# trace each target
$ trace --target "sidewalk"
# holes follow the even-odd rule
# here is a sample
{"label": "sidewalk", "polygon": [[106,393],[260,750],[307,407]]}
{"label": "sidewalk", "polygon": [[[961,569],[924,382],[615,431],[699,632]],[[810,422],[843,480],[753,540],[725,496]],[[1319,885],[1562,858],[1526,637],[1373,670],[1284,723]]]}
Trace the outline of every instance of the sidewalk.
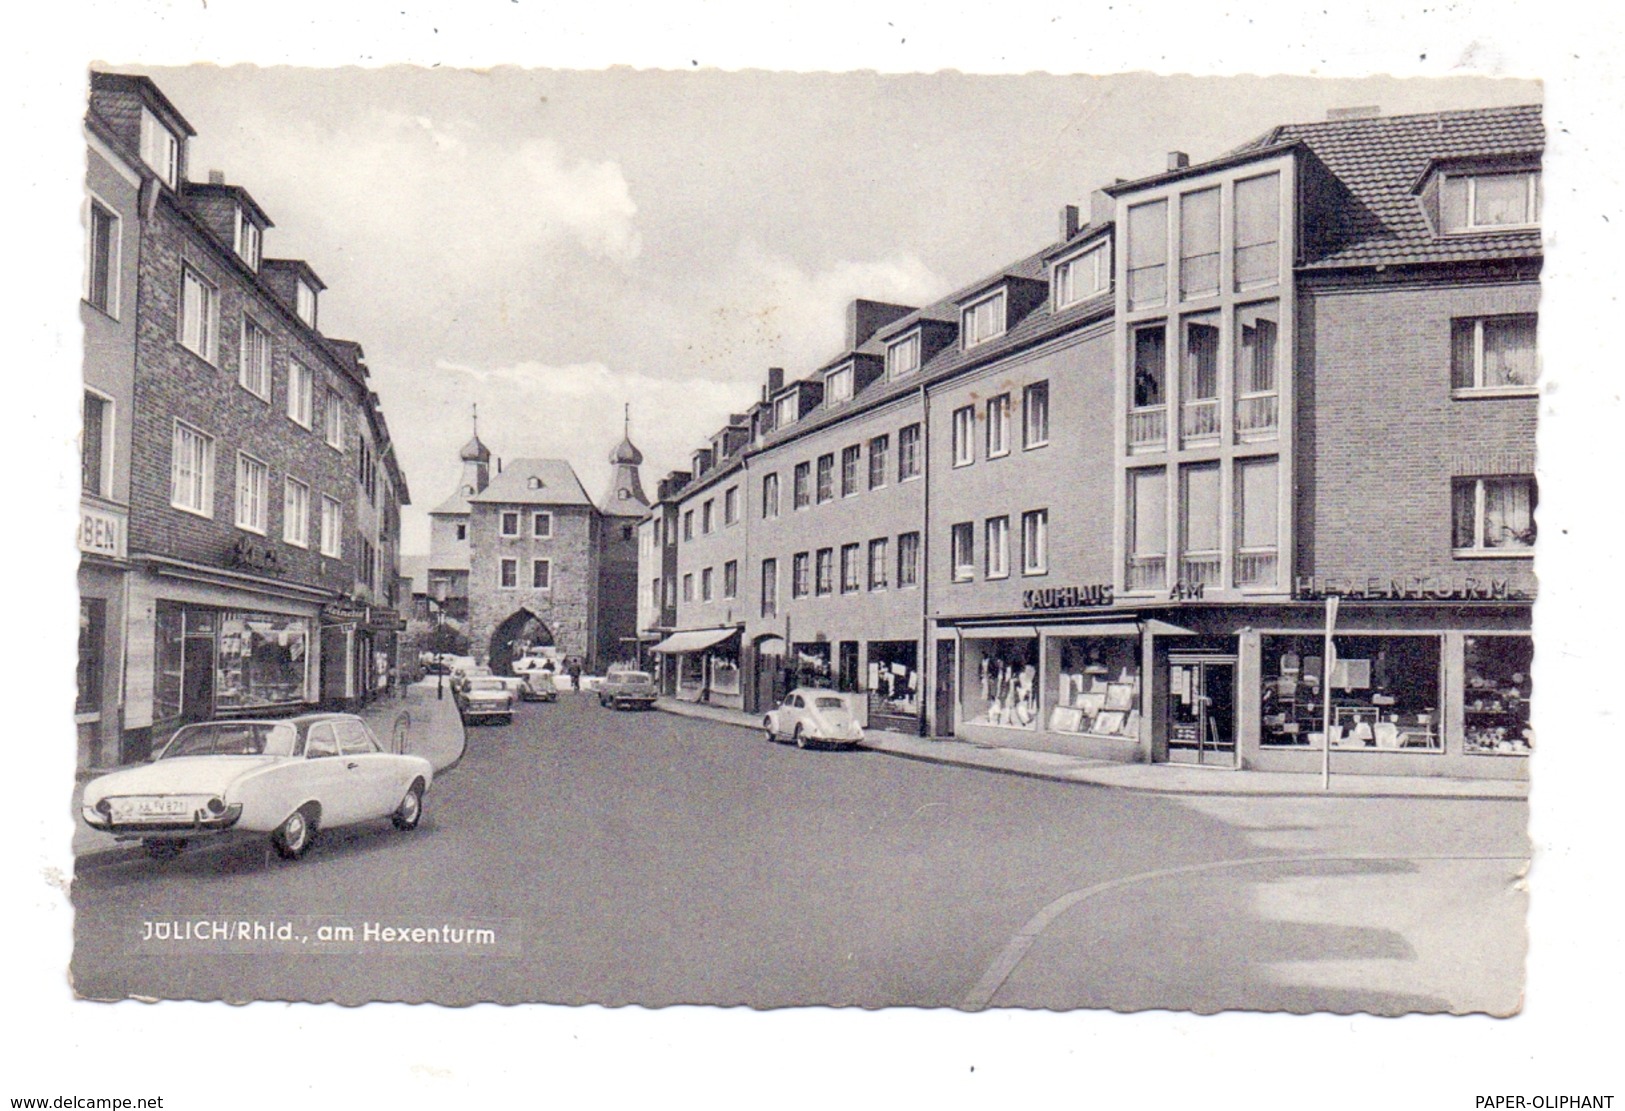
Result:
{"label": "sidewalk", "polygon": [[[864,747],[904,758],[1052,780],[1166,794],[1228,796],[1401,797],[1519,800],[1528,798],[1528,782],[1415,776],[1332,775],[1329,789],[1323,791],[1319,774],[1229,770],[1158,764],[1125,764],[1062,754],[981,745],[953,739],[930,739],[882,730],[865,729]],[[724,708],[689,703],[663,697],[657,701],[657,709],[680,715],[711,720],[760,732],[760,716]]]}
{"label": "sidewalk", "polygon": [[[437,776],[454,766],[462,758],[465,742],[464,727],[448,688],[444,700],[437,700],[434,679],[430,678],[402,690],[398,697],[381,699],[365,707],[359,714],[386,750],[392,750],[397,719],[404,731],[403,752],[429,759]],[[112,851],[127,851],[136,846],[135,842],[119,842],[111,835],[90,828],[79,819],[84,782],[75,783],[72,799],[73,828],[72,851],[76,859]]]}

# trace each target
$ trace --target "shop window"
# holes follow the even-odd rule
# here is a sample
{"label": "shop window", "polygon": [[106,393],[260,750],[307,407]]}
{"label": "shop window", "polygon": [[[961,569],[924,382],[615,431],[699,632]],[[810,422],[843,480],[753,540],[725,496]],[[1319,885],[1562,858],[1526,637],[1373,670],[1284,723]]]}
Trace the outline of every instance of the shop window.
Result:
{"label": "shop window", "polygon": [[1278,304],[1273,302],[1244,306],[1236,310],[1235,371],[1236,384],[1235,413],[1236,436],[1243,441],[1274,439],[1279,422],[1279,401],[1277,381],[1278,335]]}
{"label": "shop window", "polygon": [[1469,636],[1465,638],[1464,681],[1464,752],[1473,755],[1526,755],[1533,749],[1534,737],[1530,719],[1531,680],[1534,646],[1531,636]]}
{"label": "shop window", "polygon": [[1234,191],[1235,214],[1234,283],[1238,291],[1270,285],[1279,281],[1279,258],[1280,189],[1278,172],[1237,181]]}
{"label": "shop window", "polygon": [[909,728],[916,724],[919,712],[918,645],[913,641],[872,641],[868,644],[866,686],[873,695],[872,713],[877,716],[883,714],[916,720],[912,722],[885,723],[892,727]]}
{"label": "shop window", "polygon": [[1179,583],[1186,587],[1219,586],[1221,565],[1219,465],[1212,463],[1181,467]]}
{"label": "shop window", "polygon": [[220,619],[215,688],[215,709],[226,710],[296,704],[305,700],[309,620],[274,614],[227,612]]}
{"label": "shop window", "polygon": [[80,606],[78,648],[76,714],[99,714],[102,701],[104,668],[103,664],[106,621],[106,603],[104,599],[82,598]]}
{"label": "shop window", "polygon": [[1538,372],[1536,357],[1536,314],[1518,314],[1489,317],[1457,319],[1452,321],[1452,389],[1457,392],[1529,392],[1535,384]]}
{"label": "shop window", "polygon": [[1181,366],[1181,437],[1186,446],[1216,443],[1220,433],[1218,352],[1220,339],[1217,313],[1187,318],[1182,321]]}
{"label": "shop window", "polygon": [[850,497],[859,492],[859,472],[861,457],[861,446],[852,445],[843,449],[841,455],[841,497]]}
{"label": "shop window", "polygon": [[1183,299],[1217,295],[1219,288],[1220,190],[1214,187],[1182,195],[1180,201],[1180,292]]}
{"label": "shop window", "polygon": [[1128,306],[1130,310],[1163,305],[1166,301],[1168,245],[1168,203],[1163,200],[1131,207],[1128,212],[1127,276],[1128,282]]}
{"label": "shop window", "polygon": [[184,633],[184,617],[182,608],[172,603],[157,601],[155,608],[153,719],[155,723],[174,722],[181,714],[184,679],[185,646]]}
{"label": "shop window", "polygon": [[1534,516],[1537,501],[1534,478],[1526,476],[1458,478],[1452,482],[1453,509],[1452,514],[1453,549],[1457,556],[1487,555],[1508,556],[1532,556],[1536,531]]}
{"label": "shop window", "polygon": [[833,578],[834,574],[834,550],[830,548],[825,548],[817,551],[815,559],[815,590],[818,595],[823,596],[832,594],[834,586]]}
{"label": "shop window", "polygon": [[1167,537],[1167,497],[1166,472],[1160,468],[1130,471],[1128,477],[1125,589],[1129,591],[1153,591],[1166,588]]}
{"label": "shop window", "polygon": [[1132,739],[1139,736],[1140,678],[1140,641],[1133,637],[1076,637],[1051,640],[1051,657],[1059,662],[1046,690],[1050,731]]}
{"label": "shop window", "polygon": [[965,680],[962,685],[961,721],[968,724],[999,726],[1032,730],[1037,728],[1039,714],[1038,637],[966,639],[964,651]]}
{"label": "shop window", "polygon": [[834,456],[832,452],[818,457],[816,477],[817,481],[816,490],[816,500],[820,505],[834,499]]}
{"label": "shop window", "polygon": [[1441,702],[1440,638],[1436,636],[1334,636],[1335,662],[1328,680],[1325,674],[1323,636],[1262,636],[1261,743],[1266,747],[1322,747],[1326,687],[1330,688],[1332,748],[1341,751],[1439,752],[1443,750],[1439,713]]}
{"label": "shop window", "polygon": [[1162,449],[1166,442],[1166,327],[1161,321],[1132,330],[1131,353],[1133,369],[1133,385],[1130,397],[1127,437],[1130,450]]}
{"label": "shop window", "polygon": [[952,525],[951,541],[952,577],[954,581],[968,581],[974,578],[975,568],[974,541],[974,525],[968,521]]}

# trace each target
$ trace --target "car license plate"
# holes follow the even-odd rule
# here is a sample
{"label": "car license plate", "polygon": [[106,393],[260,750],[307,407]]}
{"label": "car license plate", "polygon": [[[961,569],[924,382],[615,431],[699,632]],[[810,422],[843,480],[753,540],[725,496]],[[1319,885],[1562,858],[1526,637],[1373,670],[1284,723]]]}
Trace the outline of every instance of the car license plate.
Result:
{"label": "car license plate", "polygon": [[191,816],[194,806],[191,799],[182,797],[149,797],[112,800],[113,818],[119,821],[138,821]]}

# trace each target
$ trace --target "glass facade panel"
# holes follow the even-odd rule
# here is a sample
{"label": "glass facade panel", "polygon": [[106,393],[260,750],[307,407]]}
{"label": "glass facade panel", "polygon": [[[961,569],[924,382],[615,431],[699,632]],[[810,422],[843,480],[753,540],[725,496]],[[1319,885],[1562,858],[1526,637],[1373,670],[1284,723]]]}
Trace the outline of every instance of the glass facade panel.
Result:
{"label": "glass facade panel", "polygon": [[1182,299],[1216,295],[1219,290],[1220,190],[1215,187],[1183,195],[1180,199],[1180,289]]}
{"label": "glass facade panel", "polygon": [[[1441,638],[1437,636],[1338,636],[1333,640],[1337,658],[1330,675],[1331,733],[1333,748],[1340,751],[1443,751],[1438,707],[1441,703]],[[1261,742],[1264,747],[1322,747],[1325,707],[1324,638],[1317,635],[1262,636]]]}
{"label": "glass facade panel", "polygon": [[1221,536],[1220,531],[1220,496],[1219,467],[1216,463],[1185,466],[1181,472],[1181,493],[1180,516],[1181,536],[1179,580],[1184,586],[1219,585]]}
{"label": "glass facade panel", "polygon": [[1471,754],[1527,755],[1534,746],[1534,735],[1530,723],[1531,680],[1534,646],[1530,636],[1469,636],[1465,638],[1464,677],[1464,752]]}
{"label": "glass facade panel", "polygon": [[1128,212],[1128,300],[1130,310],[1166,304],[1168,245],[1167,241],[1168,205],[1165,200],[1131,207]]}
{"label": "glass facade panel", "polygon": [[1038,637],[991,638],[964,640],[961,719],[964,723],[1036,730],[1039,718]]}
{"label": "glass facade panel", "polygon": [[216,667],[215,703],[218,710],[294,704],[305,700],[310,623],[309,619],[261,613],[227,612],[221,616]]}
{"label": "glass facade panel", "polygon": [[1279,282],[1280,255],[1279,246],[1280,200],[1279,174],[1272,173],[1239,181],[1235,184],[1235,234],[1234,285],[1239,290],[1261,287]]}
{"label": "glass facade panel", "polygon": [[1133,637],[1076,637],[1052,639],[1050,645],[1055,673],[1047,693],[1048,731],[1133,739],[1139,736],[1140,678],[1140,641]]}
{"label": "glass facade panel", "polygon": [[1129,475],[1127,518],[1128,522],[1127,557],[1125,584],[1128,590],[1158,590],[1166,587],[1167,525],[1167,479],[1163,468],[1131,471]]}
{"label": "glass facade panel", "polygon": [[1235,580],[1236,586],[1274,586],[1278,584],[1279,525],[1279,466],[1277,458],[1237,460],[1236,469],[1235,539],[1236,545]]}

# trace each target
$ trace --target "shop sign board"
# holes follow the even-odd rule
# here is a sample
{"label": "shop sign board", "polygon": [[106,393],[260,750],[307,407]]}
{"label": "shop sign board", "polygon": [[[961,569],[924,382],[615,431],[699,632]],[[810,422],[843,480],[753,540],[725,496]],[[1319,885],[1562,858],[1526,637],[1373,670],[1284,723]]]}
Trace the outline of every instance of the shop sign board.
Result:
{"label": "shop sign board", "polygon": [[1513,587],[1507,578],[1479,577],[1407,576],[1330,577],[1300,576],[1295,579],[1293,595],[1297,601],[1319,601],[1331,597],[1350,599],[1466,601],[1487,600],[1530,600],[1533,596],[1527,591]]}
{"label": "shop sign board", "polygon": [[1110,583],[1079,586],[1056,587],[1025,590],[1022,595],[1022,608],[1026,610],[1045,610],[1108,606],[1114,602],[1114,587]]}
{"label": "shop sign board", "polygon": [[79,550],[84,553],[118,559],[125,559],[127,554],[125,516],[93,505],[82,505],[79,539]]}

